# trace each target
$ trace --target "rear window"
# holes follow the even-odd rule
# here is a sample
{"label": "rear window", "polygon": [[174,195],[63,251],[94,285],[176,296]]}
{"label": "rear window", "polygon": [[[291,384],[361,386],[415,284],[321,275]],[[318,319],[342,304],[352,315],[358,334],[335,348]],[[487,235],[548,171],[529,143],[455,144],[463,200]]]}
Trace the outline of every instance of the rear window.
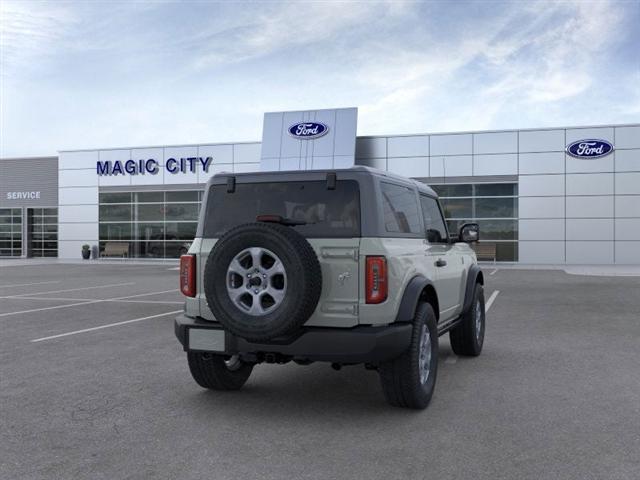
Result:
{"label": "rear window", "polygon": [[325,181],[254,183],[236,184],[235,192],[228,194],[226,185],[214,185],[209,192],[204,229],[204,235],[208,238],[217,238],[230,229],[241,224],[255,222],[258,215],[277,215],[296,221],[303,221],[307,224],[290,226],[307,238],[322,237],[345,238],[360,236],[360,207],[358,183],[353,180],[337,180],[335,190],[329,190]]}

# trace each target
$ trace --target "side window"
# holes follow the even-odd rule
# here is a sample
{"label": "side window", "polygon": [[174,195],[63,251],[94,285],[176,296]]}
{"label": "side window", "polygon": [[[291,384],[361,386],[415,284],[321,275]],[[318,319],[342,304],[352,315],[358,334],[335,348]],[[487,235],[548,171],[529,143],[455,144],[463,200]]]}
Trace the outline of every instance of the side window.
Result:
{"label": "side window", "polygon": [[410,188],[403,186],[381,182],[383,209],[385,228],[387,232],[396,233],[410,233],[421,234],[421,225],[417,201],[415,192]]}
{"label": "side window", "polygon": [[433,243],[448,243],[448,236],[444,221],[439,207],[437,201],[433,198],[421,195],[420,198],[428,242]]}

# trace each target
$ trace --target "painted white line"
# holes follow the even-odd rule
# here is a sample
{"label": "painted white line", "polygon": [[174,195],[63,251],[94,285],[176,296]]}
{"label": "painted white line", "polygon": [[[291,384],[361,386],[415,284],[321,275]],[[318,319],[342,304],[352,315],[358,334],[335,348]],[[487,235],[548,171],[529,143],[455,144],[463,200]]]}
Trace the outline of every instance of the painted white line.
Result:
{"label": "painted white line", "polygon": [[496,298],[500,292],[499,290],[495,290],[486,302],[485,307],[485,312],[488,312]]}
{"label": "painted white line", "polygon": [[166,270],[173,271],[178,271],[179,269],[179,267],[172,267],[174,268],[169,268]]}
{"label": "painted white line", "polygon": [[87,287],[83,287],[53,291],[35,292],[23,294],[7,296],[0,297],[0,299],[12,298],[17,297],[26,297],[31,295],[35,295],[55,293],[60,293],[72,291],[78,291],[94,289],[111,287],[124,286],[135,285],[135,282],[126,282],[128,283],[111,284],[95,286]]}
{"label": "painted white line", "polygon": [[44,341],[68,336],[89,332],[132,323],[150,319],[157,318],[169,315],[173,315],[182,312],[182,310],[178,310],[150,316],[143,317],[125,321],[109,324],[99,326],[75,331],[60,334],[31,340],[32,343]]}
{"label": "painted white line", "polygon": [[107,300],[107,302],[126,303],[130,303],[153,304],[171,304],[182,305],[186,302],[182,301],[159,301],[139,300]]}
{"label": "painted white line", "polygon": [[40,285],[45,284],[60,283],[60,281],[46,281],[44,282],[39,282],[22,284],[2,285],[0,285],[0,288],[5,288],[20,287],[25,286]]}
{"label": "painted white line", "polygon": [[[77,306],[108,302],[114,300],[123,300],[145,296],[166,293],[171,292],[175,292],[177,289],[172,289],[170,290],[157,292],[153,292],[122,297],[118,297],[110,299],[100,299],[96,300],[84,301],[76,303],[61,305],[40,308],[21,311],[12,312],[0,313],[0,317],[43,311],[66,308]],[[7,298],[13,298],[11,297],[4,297]]]}
{"label": "painted white line", "polygon": [[33,313],[43,311],[58,309],[91,304],[101,302],[101,300],[96,301],[88,301],[70,304],[39,308],[27,310],[12,312],[1,313],[0,317],[4,317],[14,315],[29,313]]}
{"label": "painted white line", "polygon": [[[59,297],[17,297],[10,300],[22,300],[29,301],[33,300],[40,301],[62,301],[81,302],[85,302],[89,300],[85,299],[77,298]],[[98,300],[106,302],[123,303],[137,303],[160,304],[184,304],[184,301],[171,301],[149,300],[132,300],[110,299],[100,299]]]}
{"label": "painted white line", "polygon": [[457,362],[458,357],[454,354],[454,355],[447,356],[447,357],[444,361],[445,364],[456,364]]}
{"label": "painted white line", "polygon": [[116,297],[111,299],[105,299],[108,300],[119,300],[135,298],[147,296],[156,295],[167,293],[171,293],[171,292],[175,293],[179,290],[178,289],[177,287],[169,290],[154,292],[145,293],[127,296],[120,297]]}
{"label": "painted white line", "polygon": [[493,271],[488,274],[491,275],[491,276],[495,274],[498,270],[499,269],[494,269]]}

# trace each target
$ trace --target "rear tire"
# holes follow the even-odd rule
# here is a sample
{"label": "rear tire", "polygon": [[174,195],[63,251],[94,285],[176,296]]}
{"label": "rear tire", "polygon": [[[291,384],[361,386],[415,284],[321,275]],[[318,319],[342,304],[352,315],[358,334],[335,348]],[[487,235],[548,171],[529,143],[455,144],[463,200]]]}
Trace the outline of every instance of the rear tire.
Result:
{"label": "rear tire", "polygon": [[481,353],[483,346],[485,331],[485,303],[483,286],[476,282],[471,308],[464,315],[461,323],[450,331],[450,341],[453,352],[457,355],[462,356],[477,356]]}
{"label": "rear tire", "polygon": [[239,390],[247,381],[252,371],[254,365],[244,362],[236,357],[227,357],[220,355],[197,352],[188,352],[188,364],[193,378],[201,387],[214,390]]}
{"label": "rear tire", "polygon": [[437,374],[438,358],[438,339],[436,317],[431,305],[427,303],[421,303],[418,307],[414,318],[411,342],[408,350],[401,356],[391,361],[382,363],[379,368],[379,373],[384,394],[387,401],[391,405],[405,408],[422,409],[427,407],[434,392]]}

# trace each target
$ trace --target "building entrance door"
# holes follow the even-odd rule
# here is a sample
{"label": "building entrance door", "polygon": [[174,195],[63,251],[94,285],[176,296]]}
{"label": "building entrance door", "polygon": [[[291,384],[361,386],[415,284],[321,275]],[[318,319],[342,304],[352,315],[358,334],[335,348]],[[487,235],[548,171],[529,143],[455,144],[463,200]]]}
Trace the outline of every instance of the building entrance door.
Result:
{"label": "building entrance door", "polygon": [[22,208],[0,208],[0,257],[21,257],[23,252],[22,241]]}
{"label": "building entrance door", "polygon": [[29,208],[27,211],[27,256],[32,257],[57,257],[58,253],[58,208]]}

